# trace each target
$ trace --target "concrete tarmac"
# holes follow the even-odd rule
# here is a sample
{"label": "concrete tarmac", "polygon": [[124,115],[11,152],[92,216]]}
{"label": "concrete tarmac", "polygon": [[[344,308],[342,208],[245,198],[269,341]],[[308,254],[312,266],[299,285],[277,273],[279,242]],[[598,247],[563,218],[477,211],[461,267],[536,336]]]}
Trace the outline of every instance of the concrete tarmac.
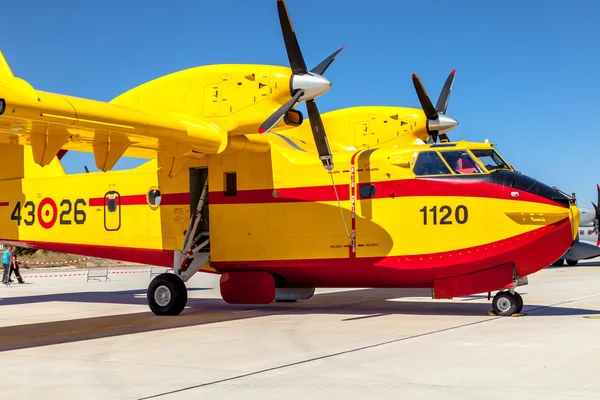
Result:
{"label": "concrete tarmac", "polygon": [[188,282],[189,294],[188,308],[178,317],[153,316],[146,304],[146,289],[150,279],[149,268],[111,269],[107,280],[87,281],[86,269],[25,273],[26,283],[0,287],[0,392],[3,398],[28,399],[315,399],[545,399],[600,399],[600,261],[585,261],[574,267],[550,267],[529,277],[529,285],[520,288],[527,315],[519,317],[492,317],[487,314],[491,307],[486,294],[450,300],[430,300],[430,291],[377,289],[321,290],[309,301],[255,307],[227,305],[219,297],[217,276],[199,273]]}

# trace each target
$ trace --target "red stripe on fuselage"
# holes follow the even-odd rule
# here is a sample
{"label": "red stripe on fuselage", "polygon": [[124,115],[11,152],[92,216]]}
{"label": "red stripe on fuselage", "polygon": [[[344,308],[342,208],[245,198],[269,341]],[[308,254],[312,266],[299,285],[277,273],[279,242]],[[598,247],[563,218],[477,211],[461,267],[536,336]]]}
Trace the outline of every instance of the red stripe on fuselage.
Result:
{"label": "red stripe on fuselage", "polygon": [[0,202],[0,207],[4,207],[9,206],[9,202]]}
{"label": "red stripe on fuselage", "polygon": [[[325,186],[300,187],[290,188],[258,189],[254,190],[238,190],[236,196],[225,196],[223,192],[219,191],[215,192],[209,192],[209,204],[249,204],[268,203],[291,202],[314,202],[337,201],[335,189],[330,185]],[[348,184],[336,185],[340,201],[349,201]]]}
{"label": "red stripe on fuselage", "polygon": [[[174,193],[172,194],[163,194],[161,200],[161,205],[190,205],[190,193]],[[140,194],[138,195],[127,195],[119,197],[120,201],[120,205],[124,206],[129,205],[148,205],[146,195]],[[97,206],[101,207],[104,206],[104,197],[98,198],[89,198],[89,206]]]}
{"label": "red stripe on fuselage", "polygon": [[[447,179],[431,179],[423,178],[374,182],[362,182],[358,185],[358,190],[363,185],[368,184],[374,185],[376,190],[374,197],[367,199],[360,198],[360,194],[356,187],[355,174],[357,169],[351,169],[351,183],[336,185],[340,201],[351,201],[354,194],[354,201],[371,201],[376,199],[389,198],[422,196],[473,197],[526,201],[566,207],[549,199],[521,190],[493,183]],[[236,196],[225,196],[223,191],[209,192],[209,204],[249,204],[295,202],[316,202],[337,201],[336,193],[333,187],[329,185],[324,186],[312,186],[289,188],[277,188],[246,190],[238,190]],[[161,205],[189,205],[190,199],[190,193],[175,193],[162,195]],[[120,196],[120,205],[147,205],[146,194]],[[89,206],[104,206],[104,198],[89,198]],[[7,201],[0,206],[9,206]],[[351,164],[354,168],[355,156]],[[355,187],[351,188],[354,181]]]}
{"label": "red stripe on fuselage", "polygon": [[[355,200],[364,201],[371,201],[375,199],[388,198],[423,196],[471,197],[516,200],[554,205],[562,207],[567,207],[549,199],[521,190],[497,184],[487,182],[467,181],[455,179],[428,179],[419,178],[413,179],[373,182],[360,182],[358,188],[367,183],[374,185],[376,190],[374,197],[367,199],[360,198],[360,190],[355,189]],[[294,188],[245,190],[238,190],[237,196],[224,196],[224,192],[209,192],[209,202],[213,204],[245,204],[291,202],[336,201],[335,192],[331,186],[310,186]],[[338,185],[340,200],[352,200],[352,194],[348,195],[348,189],[352,190],[352,168],[350,185]],[[279,198],[272,195],[276,189],[279,193]]]}

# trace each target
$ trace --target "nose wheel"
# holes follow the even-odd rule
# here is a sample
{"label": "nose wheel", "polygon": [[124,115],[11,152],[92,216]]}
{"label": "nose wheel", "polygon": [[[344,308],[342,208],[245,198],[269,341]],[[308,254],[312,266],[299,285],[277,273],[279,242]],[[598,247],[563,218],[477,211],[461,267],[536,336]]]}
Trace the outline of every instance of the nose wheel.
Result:
{"label": "nose wheel", "polygon": [[522,311],[523,307],[523,300],[520,294],[516,292],[512,293],[506,291],[502,292],[498,292],[494,297],[492,301],[492,305],[494,314],[500,316],[510,316],[514,314],[518,314]]}

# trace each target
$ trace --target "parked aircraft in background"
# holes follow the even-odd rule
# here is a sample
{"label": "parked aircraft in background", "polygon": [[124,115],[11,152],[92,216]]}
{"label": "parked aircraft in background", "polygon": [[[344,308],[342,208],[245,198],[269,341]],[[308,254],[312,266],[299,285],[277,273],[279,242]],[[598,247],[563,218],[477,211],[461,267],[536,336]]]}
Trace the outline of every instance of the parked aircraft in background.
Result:
{"label": "parked aircraft in background", "polygon": [[[600,239],[599,234],[600,210],[597,204],[592,202],[593,208],[588,208],[580,207],[580,216],[578,238],[571,248],[559,259],[552,264],[554,266],[560,266],[566,263],[571,266],[575,266],[581,260],[594,258],[600,256]],[[597,185],[597,200],[600,205],[600,185]]]}

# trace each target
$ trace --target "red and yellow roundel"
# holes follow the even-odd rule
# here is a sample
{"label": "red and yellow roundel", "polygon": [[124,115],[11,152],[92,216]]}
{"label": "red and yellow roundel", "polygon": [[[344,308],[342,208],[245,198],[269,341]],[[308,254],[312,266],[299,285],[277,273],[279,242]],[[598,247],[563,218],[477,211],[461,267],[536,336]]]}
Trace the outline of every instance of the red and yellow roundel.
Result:
{"label": "red and yellow roundel", "polygon": [[38,213],[37,211],[38,220],[40,224],[43,228],[48,229],[52,228],[56,222],[58,213],[57,206],[53,199],[49,198],[44,198],[40,203],[38,207]]}

